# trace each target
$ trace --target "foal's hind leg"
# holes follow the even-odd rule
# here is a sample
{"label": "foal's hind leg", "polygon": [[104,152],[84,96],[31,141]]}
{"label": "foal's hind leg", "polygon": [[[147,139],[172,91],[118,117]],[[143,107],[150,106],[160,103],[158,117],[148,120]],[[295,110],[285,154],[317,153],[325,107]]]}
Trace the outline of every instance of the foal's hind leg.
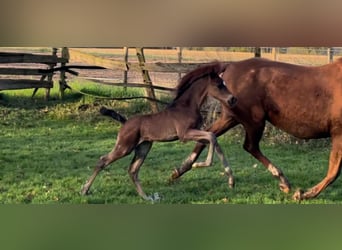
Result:
{"label": "foal's hind leg", "polygon": [[132,149],[127,148],[119,147],[116,145],[114,149],[108,154],[101,157],[100,158],[95,168],[93,173],[86,183],[83,187],[81,193],[81,194],[86,195],[99,172],[109,165],[113,162],[129,154],[132,150]]}
{"label": "foal's hind leg", "polygon": [[263,123],[262,123],[258,126],[254,125],[247,128],[245,127],[246,134],[245,137],[245,141],[243,146],[245,150],[255,157],[258,160],[270,171],[273,176],[279,180],[279,187],[283,192],[288,193],[289,193],[291,187],[287,179],[281,170],[274,165],[273,164],[268,158],[264,156],[260,150],[259,145],[260,140],[262,136],[265,125],[264,121]]}
{"label": "foal's hind leg", "polygon": [[135,150],[135,154],[130,166],[128,172],[134,184],[139,195],[146,200],[152,200],[153,202],[153,198],[147,196],[143,190],[140,183],[138,176],[139,170],[152,146],[152,142],[144,141],[137,146]]}
{"label": "foal's hind leg", "polygon": [[340,173],[341,169],[342,161],[341,163],[342,153],[342,135],[338,137],[340,138],[334,137],[332,140],[332,148],[330,154],[329,163],[329,167],[325,178],[319,183],[304,193],[300,190],[296,191],[294,195],[293,194],[293,199],[298,200],[308,199],[313,198],[320,194],[320,192],[324,190],[327,186],[334,182]]}

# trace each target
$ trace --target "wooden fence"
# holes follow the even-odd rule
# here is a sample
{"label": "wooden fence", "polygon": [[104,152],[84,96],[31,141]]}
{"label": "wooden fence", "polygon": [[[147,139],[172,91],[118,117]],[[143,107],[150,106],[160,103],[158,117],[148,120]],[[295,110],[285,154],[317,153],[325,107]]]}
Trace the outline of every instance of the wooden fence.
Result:
{"label": "wooden fence", "polygon": [[[117,59],[115,60],[91,54],[75,48],[69,48],[70,61],[81,62],[88,64],[96,65],[105,67],[105,68],[123,72],[123,79],[121,83],[111,82],[109,79],[89,78],[88,79],[98,82],[104,82],[119,86],[128,87],[144,87],[146,96],[148,97],[151,104],[152,111],[157,111],[158,108],[155,102],[150,100],[155,99],[154,89],[158,89],[171,90],[163,86],[159,86],[152,82],[150,75],[150,73],[178,73],[180,75],[189,71],[206,62],[183,62],[182,58],[183,54],[182,48],[172,48],[177,51],[177,60],[173,60],[173,62],[150,62],[145,59],[143,48],[130,48],[130,50],[135,50],[138,61],[128,61],[128,47],[122,48],[123,56],[121,60]],[[251,53],[247,53],[248,57],[263,57],[275,60],[282,60],[286,55],[286,50],[284,53],[284,49],[276,48],[251,48]],[[127,71],[134,71],[141,72],[143,81],[143,83],[127,83]],[[326,55],[320,55],[320,61],[323,63],[333,62],[333,49],[327,47]]]}
{"label": "wooden fence", "polygon": [[[57,49],[53,47],[51,55],[34,54],[28,53],[6,52],[0,52],[0,64],[5,65],[11,65],[11,67],[0,67],[0,73],[1,77],[0,82],[0,90],[27,89],[33,88],[34,90],[32,96],[36,93],[39,88],[43,88],[47,90],[44,98],[48,99],[50,94],[50,90],[53,86],[53,79],[54,69],[59,63],[62,68],[69,61],[66,47],[62,49],[61,57],[57,55]],[[61,94],[63,96],[65,79],[65,70],[60,70],[60,78]],[[13,79],[15,75],[18,79]],[[45,64],[45,67],[41,66]]]}
{"label": "wooden fence", "polygon": [[[120,84],[116,83],[111,83],[114,85],[126,87],[144,87],[146,96],[151,106],[152,112],[157,112],[158,108],[157,103],[153,100],[156,100],[155,89],[168,90],[173,90],[164,86],[157,86],[152,84],[152,81],[150,76],[150,72],[169,73],[179,73],[177,74],[185,73],[195,68],[204,63],[188,63],[176,62],[172,63],[168,62],[155,62],[151,63],[146,61],[143,48],[135,48],[138,61],[136,62],[129,62],[127,58],[128,58],[126,53],[124,57],[125,60],[115,60],[104,58],[80,51],[76,49],[69,48],[70,61],[82,62],[82,63],[100,66],[104,67],[108,69],[120,71],[124,72],[124,77],[123,81],[127,81],[127,71],[136,71],[141,72],[143,82],[142,84],[136,83],[132,83],[124,82]],[[98,82],[104,82],[108,83],[111,80],[98,79],[86,78]],[[127,53],[129,49],[125,48],[124,49]]]}
{"label": "wooden fence", "polygon": [[[57,54],[58,49],[54,48],[51,55],[40,55],[28,53],[0,52],[0,64],[10,64],[25,63],[25,67],[11,67],[0,68],[0,90],[34,88],[33,96],[39,88],[46,88],[46,98],[48,98],[50,90],[53,86],[53,82],[54,68],[58,68],[59,63],[61,68],[65,67],[67,63],[72,62],[82,63],[86,65],[95,65],[123,73],[123,80],[119,83],[113,82],[109,79],[87,78],[97,82],[104,82],[125,87],[143,87],[147,98],[150,102],[152,111],[155,112],[159,109],[155,101],[155,89],[169,90],[173,89],[163,86],[158,86],[152,83],[150,73],[177,73],[179,76],[207,62],[182,62],[183,52],[182,48],[175,48],[177,51],[177,60],[172,62],[150,62],[146,60],[143,48],[130,48],[130,51],[135,50],[137,60],[131,61],[128,60],[128,47],[122,48],[124,56],[120,59],[113,59],[91,54],[80,49],[72,48],[62,48],[60,57]],[[251,52],[248,57],[258,56],[275,60],[279,60],[288,55],[278,48],[251,48]],[[127,73],[130,71],[140,72],[144,83],[127,83]],[[64,69],[59,73],[60,96],[63,97],[66,86],[67,86],[65,73],[68,72]],[[327,48],[327,52],[324,61],[329,62],[333,61],[333,49]],[[23,75],[30,79],[10,79],[14,75]],[[42,63],[51,71],[47,71],[41,68]],[[38,79],[32,79],[33,76],[38,77]],[[27,67],[28,63],[32,67]]]}

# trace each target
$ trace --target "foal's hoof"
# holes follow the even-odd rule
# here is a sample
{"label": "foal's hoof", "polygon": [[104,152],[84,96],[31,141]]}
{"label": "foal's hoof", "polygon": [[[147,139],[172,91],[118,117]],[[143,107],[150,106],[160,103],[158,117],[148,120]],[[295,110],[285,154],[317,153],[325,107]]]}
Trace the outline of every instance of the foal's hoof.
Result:
{"label": "foal's hoof", "polygon": [[171,181],[172,181],[179,178],[180,176],[179,170],[178,169],[174,169],[174,171],[172,173],[171,177]]}
{"label": "foal's hoof", "polygon": [[150,201],[152,204],[158,202],[160,202],[161,198],[159,194],[160,193],[155,193],[149,196],[143,197],[146,201]]}
{"label": "foal's hoof", "polygon": [[84,196],[89,194],[89,189],[85,188],[82,188],[81,193],[80,191],[81,195],[83,195]]}
{"label": "foal's hoof", "polygon": [[303,190],[299,189],[294,193],[294,194],[292,198],[294,199],[292,200],[299,201],[300,201],[304,199],[304,194]]}
{"label": "foal's hoof", "polygon": [[233,178],[229,178],[228,182],[229,188],[233,189],[235,186],[235,182]]}
{"label": "foal's hoof", "polygon": [[279,186],[280,190],[285,193],[288,194],[291,190],[290,186],[288,184],[280,183]]}

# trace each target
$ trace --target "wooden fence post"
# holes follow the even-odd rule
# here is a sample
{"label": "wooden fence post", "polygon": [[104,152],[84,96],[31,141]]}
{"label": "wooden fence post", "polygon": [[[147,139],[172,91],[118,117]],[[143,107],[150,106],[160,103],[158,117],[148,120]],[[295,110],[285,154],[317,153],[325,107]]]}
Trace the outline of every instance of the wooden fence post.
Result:
{"label": "wooden fence post", "polygon": [[257,57],[261,57],[261,48],[259,47],[255,47],[255,51],[254,56]]}
{"label": "wooden fence post", "polygon": [[[124,87],[124,91],[128,90],[127,89],[128,77],[128,70],[124,70],[124,77],[123,82],[125,86]],[[123,48],[124,52],[124,60],[127,66],[128,64],[128,47],[125,47]]]}
{"label": "wooden fence post", "polygon": [[[141,69],[144,83],[149,85],[151,87],[147,87],[145,90],[146,94],[149,98],[156,99],[155,93],[153,88],[151,79],[147,70],[145,69],[144,68],[146,60],[145,59],[143,51],[143,48],[139,47],[141,48],[136,47],[136,53],[139,61],[139,65]],[[152,100],[150,100],[150,105],[153,113],[156,113],[160,111],[156,102]]]}
{"label": "wooden fence post", "polygon": [[332,63],[333,62],[334,52],[334,48],[330,47],[327,49],[328,59],[328,63]]}
{"label": "wooden fence post", "polygon": [[[66,77],[65,70],[61,70],[60,73],[59,88],[60,98],[63,99],[64,97],[64,92],[66,88]],[[61,56],[63,59],[66,59],[66,61],[69,61],[70,55],[69,57],[69,52],[67,47],[63,47],[62,49]],[[64,61],[61,63],[61,67],[66,66],[66,64]]]}
{"label": "wooden fence post", "polygon": [[278,49],[274,47],[272,47],[272,50],[273,60],[276,61],[278,60]]}
{"label": "wooden fence post", "polygon": [[[46,100],[48,100],[50,96],[50,88],[46,88],[45,97]],[[53,82],[53,74],[49,74],[47,77],[48,82]],[[52,51],[52,55],[56,57],[57,57],[57,53],[58,49],[57,48],[53,48]],[[49,64],[49,69],[53,69],[56,64]]]}
{"label": "wooden fence post", "polygon": [[[182,49],[183,51],[182,47],[177,47],[178,61],[178,63],[182,63]],[[181,79],[181,73],[178,73],[179,79]]]}

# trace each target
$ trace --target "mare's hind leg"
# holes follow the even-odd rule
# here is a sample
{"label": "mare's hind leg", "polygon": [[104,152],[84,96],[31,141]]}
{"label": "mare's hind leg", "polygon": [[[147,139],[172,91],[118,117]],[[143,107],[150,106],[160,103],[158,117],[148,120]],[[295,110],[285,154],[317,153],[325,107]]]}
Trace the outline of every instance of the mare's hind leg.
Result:
{"label": "mare's hind leg", "polygon": [[[222,110],[222,116],[218,120],[214,122],[210,128],[209,127],[208,132],[213,132],[215,135],[217,137],[221,135],[238,124],[238,122],[231,117],[228,110],[227,109],[223,107]],[[174,180],[178,178],[191,169],[193,164],[206,146],[206,144],[199,142],[198,142],[195,147],[193,151],[191,153],[182,164],[181,167],[174,170],[171,176],[171,180]]]}
{"label": "mare's hind leg", "polygon": [[152,142],[144,141],[137,146],[135,150],[135,154],[130,166],[128,172],[134,184],[139,195],[146,200],[152,200],[153,202],[153,198],[147,196],[143,190],[140,183],[138,176],[139,170],[152,146]]}
{"label": "mare's hind leg", "polygon": [[84,185],[82,189],[81,194],[86,195],[99,172],[109,165],[113,162],[129,154],[132,150],[133,149],[127,148],[123,148],[122,146],[118,147],[117,148],[117,143],[115,147],[109,154],[100,157],[99,161],[98,161],[93,173],[87,181],[85,185]]}
{"label": "mare's hind leg", "polygon": [[270,171],[273,176],[279,180],[279,186],[280,190],[288,194],[291,188],[289,183],[287,179],[281,170],[274,165],[268,158],[264,156],[260,150],[259,145],[260,140],[262,136],[265,125],[265,122],[264,122],[259,124],[261,125],[259,126],[254,125],[247,128],[245,127],[246,134],[245,137],[245,141],[243,146],[245,150],[255,157],[258,160]]}
{"label": "mare's hind leg", "polygon": [[324,179],[319,183],[304,193],[300,190],[296,191],[294,195],[293,194],[293,199],[298,200],[308,199],[313,198],[320,194],[327,186],[334,182],[340,173],[342,162],[341,164],[342,152],[342,134],[341,136],[335,137],[332,140],[332,148],[330,154],[329,163],[329,167],[326,175]]}

